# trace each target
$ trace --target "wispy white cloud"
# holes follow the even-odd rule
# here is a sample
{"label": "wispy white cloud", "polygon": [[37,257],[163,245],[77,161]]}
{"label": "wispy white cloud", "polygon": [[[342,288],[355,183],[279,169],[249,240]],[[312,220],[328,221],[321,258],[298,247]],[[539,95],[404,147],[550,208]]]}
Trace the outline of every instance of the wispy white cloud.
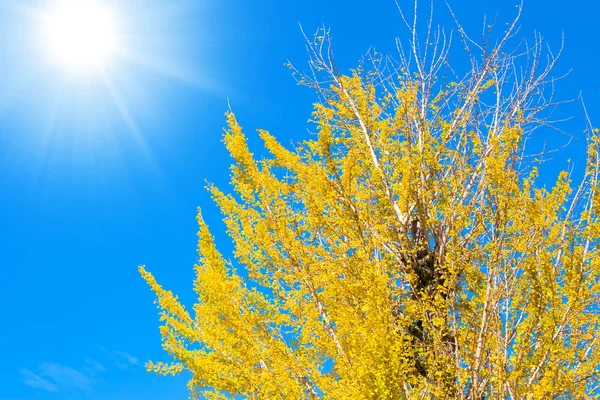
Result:
{"label": "wispy white cloud", "polygon": [[35,372],[23,368],[20,372],[23,378],[23,383],[28,386],[38,388],[49,392],[70,391],[68,390],[90,391],[93,381],[90,377],[75,369],[56,363],[50,362],[46,362],[41,364]]}
{"label": "wispy white cloud", "polygon": [[104,365],[92,358],[87,358],[85,361],[85,370],[92,376],[97,374],[98,373],[104,372],[106,371],[106,367]]}
{"label": "wispy white cloud", "polygon": [[45,377],[55,382],[59,388],[70,389],[78,389],[84,391],[91,391],[92,379],[78,370],[58,364],[59,363],[46,362],[39,365],[40,374]]}
{"label": "wispy white cloud", "polygon": [[134,368],[140,364],[137,358],[126,352],[118,350],[110,350],[103,348],[101,348],[107,355],[110,360],[114,362],[117,367],[122,370],[129,370]]}
{"label": "wispy white cloud", "polygon": [[[89,357],[85,359],[85,363],[82,371],[71,367],[52,362],[45,362],[39,365],[37,369],[32,370],[28,369],[20,369],[23,384],[49,392],[88,392],[92,390],[92,386],[97,382],[98,375],[107,371],[107,367],[102,363],[93,358]],[[132,370],[140,364],[137,358],[126,352],[118,350],[108,350],[104,348],[99,348],[106,354],[106,358],[113,363],[118,368],[124,371]],[[104,362],[107,360],[100,358]]]}
{"label": "wispy white cloud", "polygon": [[119,358],[123,360],[124,360],[131,365],[139,365],[138,359],[134,357],[128,353],[121,351],[116,350],[118,351],[114,351],[114,354]]}
{"label": "wispy white cloud", "polygon": [[21,369],[20,373],[23,379],[23,383],[28,386],[41,389],[50,392],[57,392],[58,390],[57,385],[43,378],[38,375],[27,369]]}

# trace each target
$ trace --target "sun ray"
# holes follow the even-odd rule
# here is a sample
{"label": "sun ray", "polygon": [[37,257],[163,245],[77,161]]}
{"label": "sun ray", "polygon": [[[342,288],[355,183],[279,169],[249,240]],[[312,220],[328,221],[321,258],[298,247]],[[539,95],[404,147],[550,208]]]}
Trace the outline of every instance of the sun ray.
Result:
{"label": "sun ray", "polygon": [[146,159],[156,171],[160,171],[160,168],[144,136],[141,132],[135,119],[132,115],[125,101],[121,96],[111,78],[107,73],[103,73],[102,76],[105,84],[122,118]]}
{"label": "sun ray", "polygon": [[[11,1],[5,5],[16,25],[10,28],[15,37],[25,37],[24,44],[13,44],[15,58],[24,53],[31,57],[16,64],[1,83],[5,90],[0,96],[0,112],[8,111],[12,107],[26,101],[39,112],[48,112],[47,118],[34,118],[39,127],[37,145],[46,149],[39,154],[44,163],[53,162],[56,148],[72,145],[74,150],[69,155],[88,167],[93,163],[90,157],[119,153],[119,140],[126,138],[133,143],[153,171],[162,174],[148,136],[155,132],[146,123],[156,116],[148,110],[154,106],[156,82],[164,80],[207,94],[222,94],[225,87],[216,79],[209,79],[210,67],[201,61],[197,37],[190,37],[187,27],[197,22],[188,19],[198,6],[196,2],[185,0],[167,4],[160,1],[135,0],[124,2],[109,0],[36,0],[32,2]],[[60,162],[67,161],[64,156]]]}

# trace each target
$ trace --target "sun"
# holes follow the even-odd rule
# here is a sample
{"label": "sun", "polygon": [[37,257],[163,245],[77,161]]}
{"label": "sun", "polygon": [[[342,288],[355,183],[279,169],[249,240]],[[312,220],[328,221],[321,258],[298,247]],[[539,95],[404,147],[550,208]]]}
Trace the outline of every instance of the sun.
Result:
{"label": "sun", "polygon": [[101,70],[106,67],[118,48],[116,19],[113,11],[108,4],[103,3],[99,0],[59,0],[53,2],[42,17],[42,32],[43,44],[48,54],[53,61],[69,71],[86,71]]}

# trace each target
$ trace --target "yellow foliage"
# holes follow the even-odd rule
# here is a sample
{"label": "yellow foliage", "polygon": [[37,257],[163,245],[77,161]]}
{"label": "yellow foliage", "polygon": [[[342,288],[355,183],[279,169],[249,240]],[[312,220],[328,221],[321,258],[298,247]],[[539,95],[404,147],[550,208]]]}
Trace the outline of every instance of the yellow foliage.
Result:
{"label": "yellow foliage", "polygon": [[[326,101],[315,105],[313,119],[319,136],[289,151],[267,132],[259,132],[272,158],[256,161],[233,114],[228,112],[224,143],[235,161],[231,180],[237,196],[225,194],[212,185],[209,189],[221,211],[235,247],[235,259],[248,275],[244,278],[225,262],[200,214],[195,288],[198,298],[191,316],[172,293],[164,290],[142,266],[140,272],[157,296],[161,312],[163,345],[176,364],[148,363],[148,369],[164,375],[190,370],[192,394],[214,398],[239,395],[254,398],[392,399],[417,398],[584,398],[599,376],[600,347],[595,333],[599,327],[600,260],[597,247],[599,230],[597,188],[581,189],[593,199],[591,207],[573,210],[570,176],[562,172],[550,190],[536,186],[537,168],[519,169],[518,160],[524,145],[524,120],[518,115],[485,130],[473,124],[470,112],[441,114],[443,95],[423,108],[418,78],[407,77],[392,95],[379,96],[375,87],[356,74],[341,78]],[[594,137],[589,153],[587,177],[596,174],[598,140]],[[494,80],[485,80],[481,92],[493,87]],[[468,103],[476,102],[469,91]]]}

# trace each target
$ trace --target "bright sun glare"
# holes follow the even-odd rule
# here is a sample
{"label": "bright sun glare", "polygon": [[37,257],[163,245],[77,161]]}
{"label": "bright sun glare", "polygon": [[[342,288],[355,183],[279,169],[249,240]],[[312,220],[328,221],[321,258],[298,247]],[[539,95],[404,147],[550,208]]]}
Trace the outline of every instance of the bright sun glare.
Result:
{"label": "bright sun glare", "polygon": [[45,42],[44,44],[52,59],[63,67],[69,70],[97,70],[105,67],[117,48],[117,38],[115,17],[108,5],[102,3],[98,0],[60,0],[54,2],[44,15],[42,25],[42,34]]}

